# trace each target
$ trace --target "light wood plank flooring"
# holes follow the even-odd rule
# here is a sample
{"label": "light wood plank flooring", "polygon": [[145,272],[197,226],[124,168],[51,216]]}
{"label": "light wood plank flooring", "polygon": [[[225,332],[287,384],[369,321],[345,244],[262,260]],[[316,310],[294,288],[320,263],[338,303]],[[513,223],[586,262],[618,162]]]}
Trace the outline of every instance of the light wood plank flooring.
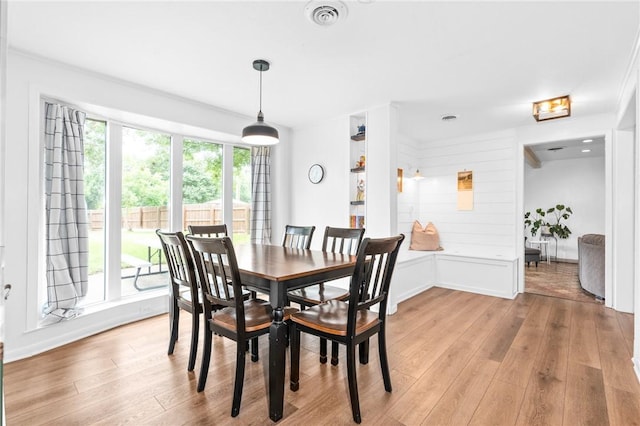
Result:
{"label": "light wood plank flooring", "polygon": [[529,267],[525,267],[525,292],[574,300],[592,303],[603,303],[582,289],[579,282],[578,273],[578,264],[565,262],[552,262],[548,264],[542,260],[537,267],[532,262]]}
{"label": "light wood plank flooring", "polygon": [[[600,305],[529,294],[519,295],[514,301],[443,289],[433,288],[399,305],[399,312],[388,319],[388,339],[393,393],[384,392],[377,354],[377,340],[373,338],[370,364],[357,366],[363,424],[374,425],[579,425],[631,425],[640,423],[640,388],[631,364],[633,315],[617,313]],[[260,338],[261,360],[252,364],[247,355],[247,369],[241,411],[237,418],[230,418],[233,376],[235,367],[234,344],[220,337],[214,337],[214,354],[205,392],[196,393],[197,374],[186,372],[189,341],[189,320],[185,313],[175,354],[167,357],[168,317],[164,315],[121,327],[31,358],[5,365],[6,410],[8,425],[193,424],[269,425],[266,391],[267,385],[268,339]],[[303,338],[300,391],[293,393],[286,386],[284,425],[352,424],[343,349],[339,366],[321,365],[317,358],[317,338]]]}

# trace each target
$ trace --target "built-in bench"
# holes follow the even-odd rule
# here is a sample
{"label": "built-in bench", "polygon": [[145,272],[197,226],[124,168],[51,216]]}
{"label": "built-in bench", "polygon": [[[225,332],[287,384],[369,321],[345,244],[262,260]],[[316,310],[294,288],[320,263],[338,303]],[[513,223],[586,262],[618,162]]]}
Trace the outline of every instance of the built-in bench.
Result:
{"label": "built-in bench", "polygon": [[458,251],[422,251],[402,250],[398,256],[390,291],[389,313],[394,313],[397,309],[397,304],[415,295],[435,286],[512,299],[516,296],[518,276],[517,271],[517,258],[511,258],[499,255],[486,255],[474,253],[465,253]]}

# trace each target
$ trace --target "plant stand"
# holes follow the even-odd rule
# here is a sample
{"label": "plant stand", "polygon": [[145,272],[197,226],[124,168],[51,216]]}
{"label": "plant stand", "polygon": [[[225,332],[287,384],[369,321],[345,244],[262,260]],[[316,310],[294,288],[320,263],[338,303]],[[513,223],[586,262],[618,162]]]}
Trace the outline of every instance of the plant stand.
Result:
{"label": "plant stand", "polygon": [[[557,253],[558,249],[557,244],[557,238],[552,234],[541,234],[541,239],[545,241],[550,242],[552,239],[554,243],[554,250],[555,256],[553,256],[553,259],[556,263],[558,260]],[[549,246],[547,243],[547,248],[549,248]]]}

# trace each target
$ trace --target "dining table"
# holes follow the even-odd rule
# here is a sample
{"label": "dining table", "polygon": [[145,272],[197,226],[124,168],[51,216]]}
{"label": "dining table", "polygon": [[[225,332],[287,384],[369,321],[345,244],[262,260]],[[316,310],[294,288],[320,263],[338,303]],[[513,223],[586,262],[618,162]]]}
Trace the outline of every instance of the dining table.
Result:
{"label": "dining table", "polygon": [[283,417],[287,334],[287,325],[284,321],[284,307],[287,303],[287,291],[352,275],[355,266],[356,256],[305,249],[300,249],[271,245],[249,244],[239,244],[234,248],[243,285],[269,295],[269,300],[272,307],[272,321],[269,334],[269,387],[268,391],[269,405],[269,415],[272,421],[278,421]]}

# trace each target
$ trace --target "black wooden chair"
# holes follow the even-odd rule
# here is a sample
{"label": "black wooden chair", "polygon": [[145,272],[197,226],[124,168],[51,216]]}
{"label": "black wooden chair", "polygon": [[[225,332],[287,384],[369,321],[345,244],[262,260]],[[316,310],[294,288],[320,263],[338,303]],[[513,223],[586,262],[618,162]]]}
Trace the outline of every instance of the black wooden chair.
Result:
{"label": "black wooden chair", "polygon": [[228,236],[228,233],[226,224],[220,224],[216,225],[189,225],[188,228],[189,234],[193,235],[211,237],[221,237]]}
{"label": "black wooden chair", "polygon": [[[188,225],[189,234],[192,235],[204,237],[217,238],[228,236],[228,232],[226,224],[216,224],[214,225]],[[259,354],[257,339],[251,343],[257,346],[252,349],[252,361],[257,362],[259,359]],[[243,293],[243,297],[246,299],[251,298],[256,298],[257,296],[256,292],[250,289],[248,293]],[[249,350],[248,346],[246,350]]]}
{"label": "black wooden chair", "polygon": [[[388,292],[400,245],[405,237],[401,234],[394,237],[375,239],[364,238],[359,250],[355,268],[350,284],[350,295],[348,301],[331,300],[326,303],[314,306],[291,315],[291,358],[290,389],[296,392],[299,388],[300,333],[305,332],[346,345],[347,355],[347,372],[353,419],[357,423],[361,422],[356,374],[355,347],[377,333],[380,362],[385,390],[391,392],[392,388],[386,350],[385,328]],[[374,305],[378,305],[378,313],[369,309]]]}
{"label": "black wooden chair", "polygon": [[286,225],[282,245],[284,247],[303,249],[309,249],[310,247],[314,231],[315,231],[315,226],[300,226]]}
{"label": "black wooden chair", "polygon": [[163,232],[156,229],[168,266],[171,286],[170,319],[170,339],[168,351],[169,355],[173,354],[176,342],[178,339],[180,310],[184,310],[190,313],[192,318],[191,343],[188,365],[188,371],[194,370],[198,341],[200,318],[202,307],[199,300],[199,294],[192,257],[182,232]]}
{"label": "black wooden chair", "polygon": [[[202,364],[197,388],[198,392],[203,391],[206,384],[211,355],[212,334],[215,333],[228,338],[236,342],[236,368],[233,400],[231,414],[235,418],[239,413],[243,386],[245,366],[245,349],[249,341],[256,341],[260,335],[268,334],[272,320],[270,303],[266,301],[253,298],[246,300],[240,297],[235,298],[233,294],[241,294],[243,290],[232,241],[229,237],[211,238],[188,235],[186,239],[191,248],[199,282],[202,290],[203,308],[205,324]],[[288,320],[290,315],[295,309],[285,307],[284,320]],[[257,344],[252,344],[252,349],[257,348]],[[232,283],[231,287],[226,283]]]}
{"label": "black wooden chair", "polygon": [[[289,301],[299,304],[303,310],[308,307],[314,306],[332,300],[346,300],[349,296],[349,290],[324,283],[289,291],[287,294]],[[322,251],[326,252],[353,255],[356,255],[365,232],[364,228],[357,229],[351,228],[338,228],[326,226],[324,233]],[[326,363],[327,359],[327,340],[321,337],[320,342],[320,363]],[[334,342],[332,346],[332,350],[331,365],[338,365],[338,343]]]}

